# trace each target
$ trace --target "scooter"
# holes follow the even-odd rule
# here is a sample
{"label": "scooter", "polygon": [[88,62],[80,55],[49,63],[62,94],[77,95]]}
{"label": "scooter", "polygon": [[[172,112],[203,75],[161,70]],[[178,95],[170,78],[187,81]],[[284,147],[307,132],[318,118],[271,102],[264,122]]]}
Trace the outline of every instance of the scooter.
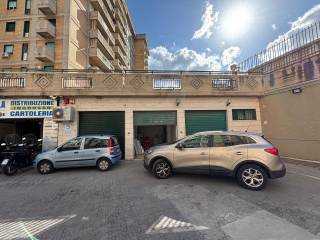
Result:
{"label": "scooter", "polygon": [[22,138],[22,143],[17,143],[11,144],[7,147],[7,151],[2,152],[0,159],[3,159],[1,163],[1,167],[4,174],[10,176],[15,174],[19,170],[23,172],[23,169],[32,166],[32,162],[34,158],[38,153],[41,150],[39,146],[42,142],[41,139],[37,139],[34,134],[28,134]]}

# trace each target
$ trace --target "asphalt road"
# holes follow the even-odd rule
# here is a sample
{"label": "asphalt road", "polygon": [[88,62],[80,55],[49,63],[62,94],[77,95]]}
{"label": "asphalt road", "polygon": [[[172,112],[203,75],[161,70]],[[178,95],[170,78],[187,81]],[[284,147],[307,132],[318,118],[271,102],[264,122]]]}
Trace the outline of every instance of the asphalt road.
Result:
{"label": "asphalt road", "polygon": [[0,173],[0,239],[28,239],[32,240],[95,239],[128,239],[132,240],[151,239],[199,240],[216,239],[226,240],[273,239],[307,240],[320,239],[320,169],[299,165],[287,164],[288,173],[284,178],[270,181],[266,189],[258,193],[240,188],[234,180],[229,178],[178,174],[167,180],[158,180],[143,168],[141,161],[126,161],[107,172],[100,172],[92,168],[60,170],[48,175],[41,175],[32,169],[9,178]]}

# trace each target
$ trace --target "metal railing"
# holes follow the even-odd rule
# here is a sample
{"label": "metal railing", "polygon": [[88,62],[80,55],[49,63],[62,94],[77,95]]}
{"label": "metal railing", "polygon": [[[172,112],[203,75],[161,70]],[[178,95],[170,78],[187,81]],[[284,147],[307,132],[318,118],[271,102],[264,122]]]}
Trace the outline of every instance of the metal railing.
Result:
{"label": "metal railing", "polygon": [[173,90],[177,89],[180,90],[181,88],[181,79],[154,79],[153,82],[153,89],[161,90],[162,89]]}
{"label": "metal railing", "polygon": [[[320,40],[320,22],[316,22],[308,26],[303,29],[288,34],[278,40],[276,40],[272,43],[270,43],[266,49],[252,56],[241,62],[238,66],[240,72],[245,72],[253,70],[257,72],[269,72],[286,66],[300,59],[309,55],[315,54],[320,51],[320,47],[313,44],[319,40]],[[296,54],[296,56],[289,56],[294,55],[293,53],[304,47],[309,45],[311,46],[308,51],[304,51],[300,54]],[[272,64],[273,62],[277,62],[276,64]]]}
{"label": "metal railing", "polygon": [[25,78],[13,77],[0,77],[0,88],[24,88],[25,86],[25,82],[26,82]]}
{"label": "metal railing", "polygon": [[84,78],[63,78],[62,81],[62,87],[65,88],[71,89],[92,88],[92,79]]}
{"label": "metal railing", "polygon": [[229,79],[215,79],[213,80],[212,81],[212,86],[214,89],[218,89],[231,90],[237,88],[237,81]]}

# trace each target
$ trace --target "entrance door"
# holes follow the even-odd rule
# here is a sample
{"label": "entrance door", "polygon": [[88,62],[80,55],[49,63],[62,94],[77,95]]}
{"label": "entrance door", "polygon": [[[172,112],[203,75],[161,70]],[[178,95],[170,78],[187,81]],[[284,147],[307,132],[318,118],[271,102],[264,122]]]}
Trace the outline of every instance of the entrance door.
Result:
{"label": "entrance door", "polygon": [[210,150],[209,152],[210,144],[210,140],[209,136],[205,135],[197,135],[199,136],[194,136],[187,139],[181,143],[182,148],[175,148],[174,153],[174,162],[175,170],[179,171],[199,173],[209,174],[210,156]]}
{"label": "entrance door", "polygon": [[197,132],[208,131],[223,131],[227,130],[226,117],[226,111],[209,111],[205,110],[203,111],[186,111],[185,114],[186,131],[187,135],[190,135]]}

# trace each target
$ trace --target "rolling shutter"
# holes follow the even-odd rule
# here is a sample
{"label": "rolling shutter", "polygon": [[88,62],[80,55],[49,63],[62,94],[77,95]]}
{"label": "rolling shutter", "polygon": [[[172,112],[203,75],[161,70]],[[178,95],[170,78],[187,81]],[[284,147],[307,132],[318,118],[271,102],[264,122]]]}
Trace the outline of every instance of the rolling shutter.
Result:
{"label": "rolling shutter", "polygon": [[164,125],[176,125],[177,121],[177,116],[176,111],[146,111],[144,112],[134,112],[134,126],[145,126]]}
{"label": "rolling shutter", "polygon": [[219,130],[223,131],[227,130],[226,115],[226,111],[187,111],[185,112],[186,134],[190,135],[197,132],[206,131],[219,131]]}
{"label": "rolling shutter", "polygon": [[118,112],[79,112],[79,135],[98,134],[109,134],[116,135],[119,141],[120,146],[123,153],[125,149],[125,113],[120,111]]}

